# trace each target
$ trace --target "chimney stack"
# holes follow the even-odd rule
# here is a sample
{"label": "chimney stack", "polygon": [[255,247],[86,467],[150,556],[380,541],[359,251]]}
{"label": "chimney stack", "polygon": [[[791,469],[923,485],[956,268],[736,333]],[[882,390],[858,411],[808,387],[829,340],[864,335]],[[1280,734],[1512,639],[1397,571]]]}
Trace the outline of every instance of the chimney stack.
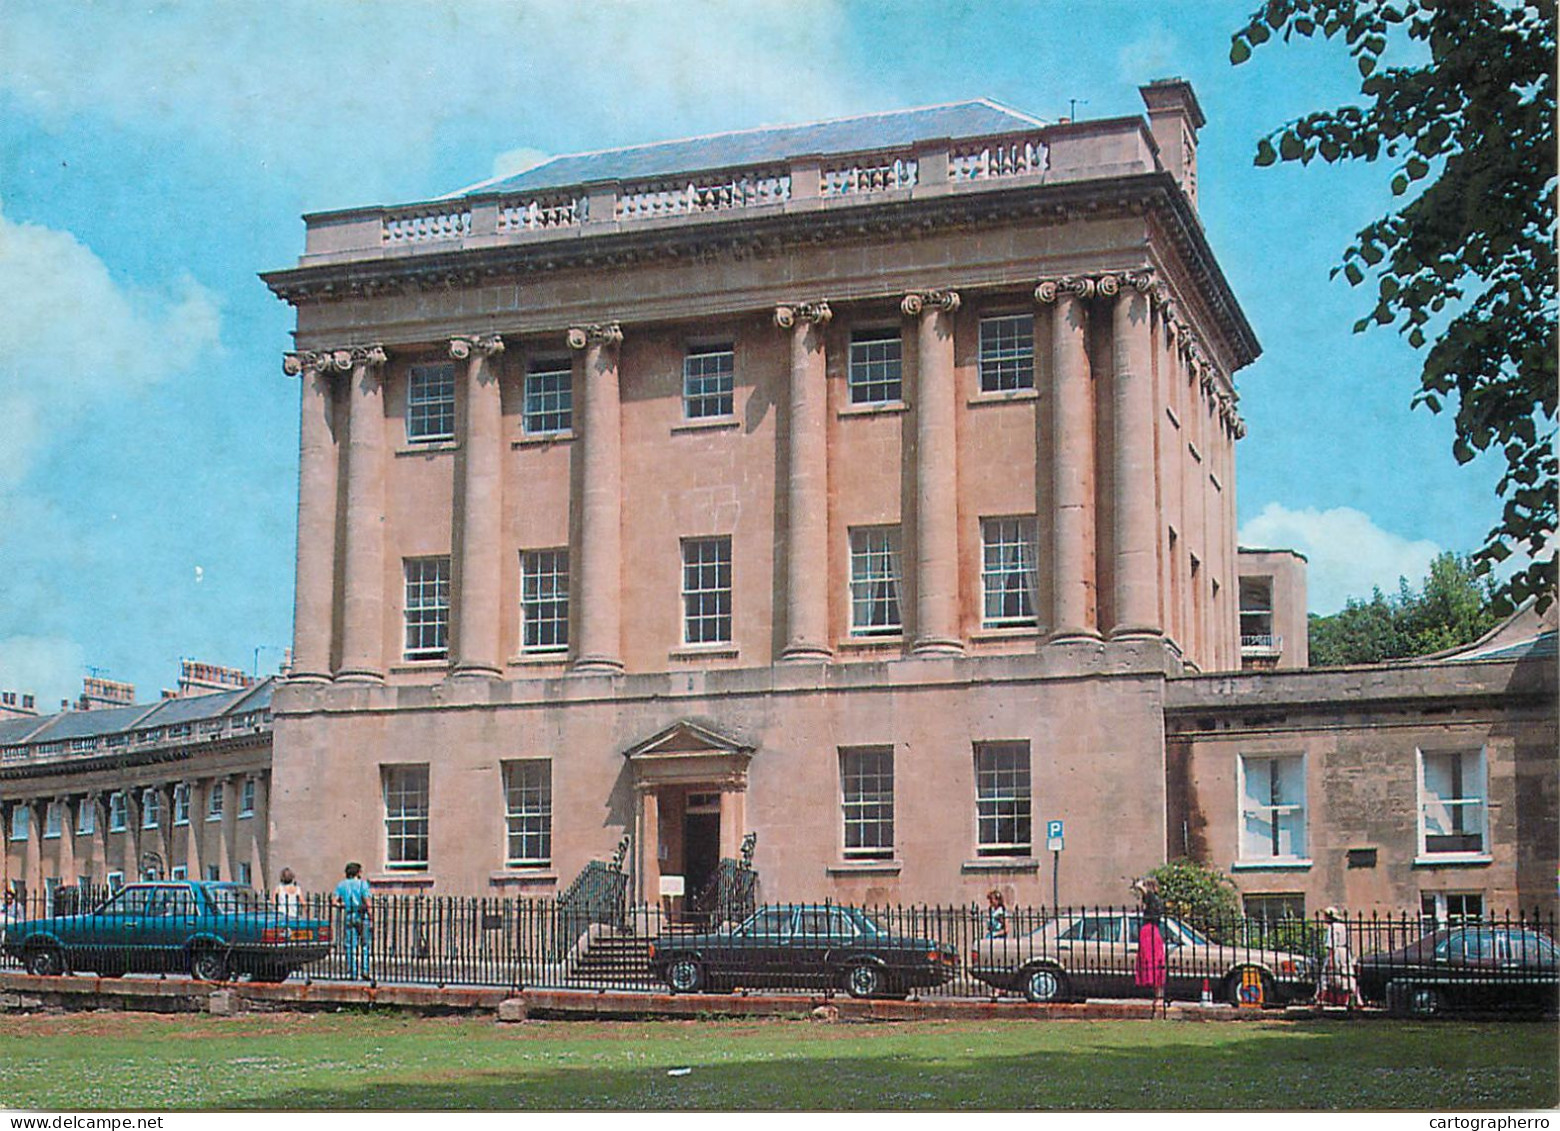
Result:
{"label": "chimney stack", "polygon": [[1162,166],[1175,178],[1195,211],[1198,203],[1197,182],[1197,133],[1207,123],[1190,84],[1178,77],[1152,81],[1139,89],[1147,109],[1151,132],[1159,149]]}

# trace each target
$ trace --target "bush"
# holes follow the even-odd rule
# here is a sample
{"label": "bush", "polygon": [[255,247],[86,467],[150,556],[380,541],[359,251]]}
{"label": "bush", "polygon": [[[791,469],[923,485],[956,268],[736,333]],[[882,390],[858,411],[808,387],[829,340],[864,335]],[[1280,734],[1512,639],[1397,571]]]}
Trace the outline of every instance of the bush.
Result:
{"label": "bush", "polygon": [[1167,911],[1189,925],[1204,932],[1217,941],[1230,941],[1239,930],[1242,916],[1236,888],[1232,879],[1218,870],[1185,858],[1162,865],[1148,873],[1157,881]]}

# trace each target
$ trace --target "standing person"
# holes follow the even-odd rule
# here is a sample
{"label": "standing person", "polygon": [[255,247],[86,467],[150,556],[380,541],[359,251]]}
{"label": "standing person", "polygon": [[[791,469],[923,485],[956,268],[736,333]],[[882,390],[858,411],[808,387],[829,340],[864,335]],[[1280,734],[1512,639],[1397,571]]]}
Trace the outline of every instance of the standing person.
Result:
{"label": "standing person", "polygon": [[294,874],[290,868],[285,868],[280,872],[279,883],[273,896],[276,909],[281,915],[291,917],[300,915],[302,911],[303,894]]}
{"label": "standing person", "polygon": [[369,902],[370,884],[361,877],[361,864],[354,862],[345,864],[344,879],[335,887],[332,902],[342,913],[343,939],[347,952],[349,978],[368,977],[368,955],[371,938],[372,911]]}
{"label": "standing person", "polygon": [[1139,928],[1135,975],[1135,985],[1151,990],[1155,1010],[1166,1010],[1167,955],[1162,930],[1164,907],[1157,881],[1150,876],[1133,881],[1132,889],[1140,898],[1141,924]]}
{"label": "standing person", "polygon": [[1358,987],[1346,919],[1336,906],[1327,906],[1321,913],[1325,923],[1324,938],[1324,958],[1317,998],[1324,1004],[1343,1005],[1352,1010],[1363,1003]]}
{"label": "standing person", "polygon": [[1004,897],[999,890],[990,890],[987,895],[988,905],[986,938],[1006,938],[1008,933],[1007,928],[1007,916]]}

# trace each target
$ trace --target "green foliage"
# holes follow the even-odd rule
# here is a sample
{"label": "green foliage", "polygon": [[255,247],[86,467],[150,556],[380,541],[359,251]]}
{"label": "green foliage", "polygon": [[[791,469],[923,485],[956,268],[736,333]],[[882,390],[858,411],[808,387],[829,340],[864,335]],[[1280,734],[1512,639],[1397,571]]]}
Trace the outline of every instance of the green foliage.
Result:
{"label": "green foliage", "polygon": [[1148,874],[1157,881],[1168,912],[1194,927],[1206,932],[1217,941],[1229,941],[1242,915],[1236,887],[1230,877],[1214,868],[1183,857],[1160,866]]}
{"label": "green foliage", "polygon": [[1309,622],[1310,665],[1317,667],[1377,662],[1426,655],[1473,642],[1496,626],[1500,621],[1494,583],[1469,560],[1448,552],[1435,558],[1420,590],[1411,589],[1406,579],[1400,579],[1398,595],[1388,598],[1377,588],[1369,602],[1351,599],[1343,610],[1330,616],[1311,615]]}
{"label": "green foliage", "polygon": [[[1312,112],[1258,141],[1254,163],[1389,159],[1395,163],[1390,190],[1400,198],[1418,190],[1401,208],[1361,229],[1334,271],[1356,287],[1375,277],[1374,308],[1353,327],[1396,326],[1413,348],[1426,350],[1416,404],[1437,412],[1455,406],[1454,458],[1465,464],[1484,451],[1498,452],[1506,467],[1496,491],[1503,500],[1502,514],[1473,559],[1482,574],[1520,550],[1531,560],[1497,588],[1502,609],[1509,610],[1533,595],[1547,608],[1556,586],[1556,315],[1556,0],[1269,0],[1232,39],[1230,61],[1238,66],[1273,36],[1340,39],[1357,63],[1366,105]],[[1395,65],[1389,57],[1428,57],[1421,66]]]}

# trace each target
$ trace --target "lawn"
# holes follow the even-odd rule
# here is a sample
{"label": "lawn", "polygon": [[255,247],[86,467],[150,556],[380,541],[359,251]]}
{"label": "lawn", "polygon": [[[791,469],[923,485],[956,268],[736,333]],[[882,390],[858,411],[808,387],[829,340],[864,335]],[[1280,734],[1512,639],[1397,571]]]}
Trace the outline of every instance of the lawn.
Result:
{"label": "lawn", "polygon": [[492,1021],[358,1013],[253,1015],[229,1018],[98,1013],[0,1017],[0,1096],[12,1107],[55,1110],[654,1110],[1091,1109],[1468,1110],[1554,1107],[1559,1100],[1557,1028],[1537,1023],[1254,1022],[1196,1023],[1178,1021],[829,1023],[800,1020],[602,1023],[540,1022],[501,1026]]}

